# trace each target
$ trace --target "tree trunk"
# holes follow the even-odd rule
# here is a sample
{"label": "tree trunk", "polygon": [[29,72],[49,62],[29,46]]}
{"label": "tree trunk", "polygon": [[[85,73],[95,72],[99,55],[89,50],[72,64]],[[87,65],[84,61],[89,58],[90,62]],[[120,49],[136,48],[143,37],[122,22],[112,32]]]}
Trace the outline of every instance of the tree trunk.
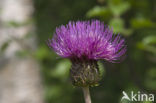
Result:
{"label": "tree trunk", "polygon": [[[31,54],[36,48],[35,37],[33,32],[34,26],[32,20],[31,21],[33,11],[33,7],[32,0],[0,0],[0,49],[1,47],[0,56],[0,103],[43,103],[43,91],[42,87],[41,82],[40,70],[38,62],[31,56]],[[22,51],[29,51],[30,55],[19,56],[22,54],[18,53]],[[28,38],[28,35],[32,36]],[[3,48],[4,50],[1,49]]]}

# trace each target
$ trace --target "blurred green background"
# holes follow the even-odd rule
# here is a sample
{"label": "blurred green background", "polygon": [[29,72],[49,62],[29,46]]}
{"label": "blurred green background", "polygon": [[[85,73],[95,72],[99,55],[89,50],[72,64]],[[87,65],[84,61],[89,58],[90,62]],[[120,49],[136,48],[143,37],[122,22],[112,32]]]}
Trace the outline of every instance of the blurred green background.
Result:
{"label": "blurred green background", "polygon": [[[119,33],[126,38],[126,43],[128,48],[127,52],[127,56],[124,62],[117,64],[108,63],[104,61],[100,61],[100,70],[102,68],[103,78],[99,86],[91,88],[91,95],[93,103],[121,103],[122,92],[123,90],[127,92],[134,91],[142,91],[148,93],[152,93],[156,94],[156,0],[34,0],[35,11],[34,16],[35,22],[37,26],[37,34],[39,43],[39,47],[37,53],[37,57],[42,65],[42,74],[44,79],[45,93],[45,99],[47,103],[82,103],[84,102],[82,93],[81,88],[73,87],[71,84],[69,77],[70,61],[66,59],[59,58],[55,53],[48,48],[45,42],[48,38],[51,38],[57,26],[68,23],[68,21],[73,20],[83,20],[98,19],[104,22],[114,29],[114,33]],[[151,102],[136,102],[139,103],[153,103]],[[135,103],[126,101],[122,103]]]}
{"label": "blurred green background", "polygon": [[46,40],[52,37],[54,32],[55,32],[55,28],[63,24],[67,24],[71,20],[75,21],[78,20],[85,20],[98,19],[102,21],[106,24],[113,28],[115,34],[119,33],[126,39],[127,51],[127,56],[125,60],[121,63],[116,64],[110,63],[103,61],[99,61],[99,66],[103,77],[101,82],[99,86],[90,88],[92,101],[94,103],[153,103],[151,102],[139,102],[121,101],[122,96],[122,91],[126,91],[128,94],[131,91],[135,91],[136,93],[139,91],[156,94],[156,0],[33,0],[35,10],[33,15],[33,19],[36,27],[38,47],[34,54],[35,54],[35,59],[40,63],[45,95],[44,96],[46,103],[84,103],[83,94],[81,88],[73,87],[70,81],[69,76],[69,71],[71,64],[68,59],[64,59],[56,55],[52,50],[47,47]]}

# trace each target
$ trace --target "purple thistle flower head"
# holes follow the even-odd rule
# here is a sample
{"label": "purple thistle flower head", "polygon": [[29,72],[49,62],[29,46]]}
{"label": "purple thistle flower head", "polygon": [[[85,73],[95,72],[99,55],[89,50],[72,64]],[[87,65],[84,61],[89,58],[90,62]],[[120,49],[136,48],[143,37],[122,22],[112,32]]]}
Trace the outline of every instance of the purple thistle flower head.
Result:
{"label": "purple thistle flower head", "polygon": [[112,62],[120,61],[120,57],[124,55],[126,51],[125,40],[120,37],[120,35],[113,35],[113,30],[108,28],[110,27],[105,26],[104,23],[97,20],[93,20],[95,21],[84,21],[70,22],[66,25],[65,26],[63,25],[56,29],[56,31],[52,39],[49,39],[48,44],[48,46],[54,49],[56,53],[62,57],[68,58],[71,60],[72,64],[70,71],[70,75],[73,85],[83,87],[89,86],[93,86],[97,85],[101,78],[97,62],[97,60],[102,59]]}
{"label": "purple thistle flower head", "polygon": [[53,38],[48,40],[48,46],[54,49],[54,50],[59,56],[72,59],[72,58],[76,58],[79,59],[84,58],[90,60],[97,60],[102,59],[106,60],[110,62],[115,62],[120,60],[121,56],[123,56],[124,55],[126,51],[125,40],[120,37],[122,36],[118,35],[113,35],[113,30],[108,27],[109,26],[104,25],[104,23],[97,20],[92,20],[94,21],[84,21],[70,22],[66,25],[63,25],[56,29],[56,31],[53,37]]}

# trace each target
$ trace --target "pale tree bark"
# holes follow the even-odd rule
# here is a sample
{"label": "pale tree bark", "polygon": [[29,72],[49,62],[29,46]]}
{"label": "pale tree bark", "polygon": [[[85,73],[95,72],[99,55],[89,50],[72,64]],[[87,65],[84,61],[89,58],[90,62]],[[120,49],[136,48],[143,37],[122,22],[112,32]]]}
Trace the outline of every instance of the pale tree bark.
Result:
{"label": "pale tree bark", "polygon": [[[0,0],[0,48],[2,48],[4,44],[4,43],[9,42],[8,44],[9,44],[7,48],[2,52],[2,50],[1,49],[0,56],[0,103],[43,103],[43,91],[42,87],[41,82],[40,70],[38,62],[34,59],[32,55],[30,55],[36,48],[36,42],[35,37],[34,35],[28,38],[29,37],[26,38],[27,35],[32,35],[34,30],[34,26],[31,17],[32,19],[33,7],[32,0]],[[30,54],[23,57],[17,56],[17,52],[22,51],[26,50],[30,52]]]}

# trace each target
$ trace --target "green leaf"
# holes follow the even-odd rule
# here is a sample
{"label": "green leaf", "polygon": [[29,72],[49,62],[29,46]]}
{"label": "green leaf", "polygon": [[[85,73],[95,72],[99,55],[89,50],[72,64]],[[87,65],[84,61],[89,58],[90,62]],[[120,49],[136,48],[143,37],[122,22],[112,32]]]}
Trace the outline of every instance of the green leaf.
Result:
{"label": "green leaf", "polygon": [[98,61],[98,64],[101,76],[103,76],[105,73],[104,64],[102,62]]}
{"label": "green leaf", "polygon": [[21,57],[21,58],[26,56],[29,55],[29,52],[25,50],[18,50],[20,51],[16,51],[16,56]]}
{"label": "green leaf", "polygon": [[156,74],[155,76],[156,72],[156,68],[154,67],[149,69],[148,70],[146,76],[145,83],[146,87],[150,88],[151,89],[156,89]]}
{"label": "green leaf", "polygon": [[45,46],[41,46],[35,53],[35,57],[40,60],[44,60],[43,59],[48,57],[49,55],[49,49]]}
{"label": "green leaf", "polygon": [[32,24],[33,20],[34,19],[29,19],[23,22],[12,21],[8,21],[6,24],[7,26],[12,27],[16,27],[25,26],[31,24]]}
{"label": "green leaf", "polygon": [[150,35],[152,36],[149,36],[143,39],[143,43],[146,45],[149,45],[156,44],[156,36],[154,35]]}
{"label": "green leaf", "polygon": [[66,59],[65,59],[63,60],[62,60],[57,64],[55,68],[53,68],[53,70],[51,72],[52,77],[61,78],[62,80],[62,78],[67,76],[71,65],[70,61]]}
{"label": "green leaf", "polygon": [[132,34],[133,30],[131,29],[125,29],[124,26],[124,21],[120,18],[113,18],[115,19],[111,19],[109,23],[110,26],[113,27],[113,32],[116,33],[120,33],[126,36],[128,36]]}
{"label": "green leaf", "polygon": [[129,2],[125,2],[117,3],[109,2],[109,4],[108,4],[110,9],[115,17],[117,16],[118,17],[124,13],[129,9],[130,9],[130,3]]}
{"label": "green leaf", "polygon": [[5,44],[4,42],[0,49],[0,52],[4,52],[7,48],[9,45],[10,41],[6,41]]}
{"label": "green leaf", "polygon": [[45,89],[46,93],[46,98],[53,98],[53,99],[57,98],[61,96],[62,88],[60,85],[54,85],[50,87],[46,87]]}
{"label": "green leaf", "polygon": [[155,25],[151,20],[140,17],[141,18],[135,18],[131,20],[131,24],[132,28],[138,29],[140,28],[144,28],[147,27],[145,28],[150,27],[154,27]]}
{"label": "green leaf", "polygon": [[138,48],[144,50],[148,51],[152,53],[156,54],[156,46],[155,48],[156,42],[156,36],[155,35],[151,35],[146,37],[141,41],[143,42],[138,42],[137,45]]}
{"label": "green leaf", "polygon": [[115,19],[111,19],[109,23],[110,26],[113,27],[113,31],[116,33],[122,32],[124,29],[124,21],[122,19],[118,18],[113,18]]}
{"label": "green leaf", "polygon": [[86,16],[90,18],[91,17],[101,17],[105,19],[106,19],[110,18],[112,14],[111,14],[110,10],[106,7],[95,6],[95,7],[87,12]]}
{"label": "green leaf", "polygon": [[152,101],[143,101],[143,103],[152,103]]}

